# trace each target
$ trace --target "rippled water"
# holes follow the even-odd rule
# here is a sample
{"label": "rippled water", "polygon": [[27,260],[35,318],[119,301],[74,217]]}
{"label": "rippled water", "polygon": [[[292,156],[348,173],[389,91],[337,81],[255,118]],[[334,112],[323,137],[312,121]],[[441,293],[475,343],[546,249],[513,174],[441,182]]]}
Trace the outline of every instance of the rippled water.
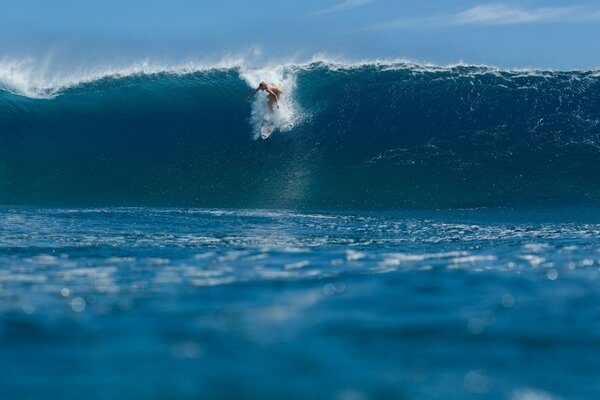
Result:
{"label": "rippled water", "polygon": [[0,210],[0,386],[1,398],[121,399],[274,398],[378,399],[383,398],[486,398],[511,399],[596,398],[600,390],[600,214],[598,210],[488,211],[484,210],[383,214],[303,214],[273,211],[154,209],[58,209],[4,208]]}

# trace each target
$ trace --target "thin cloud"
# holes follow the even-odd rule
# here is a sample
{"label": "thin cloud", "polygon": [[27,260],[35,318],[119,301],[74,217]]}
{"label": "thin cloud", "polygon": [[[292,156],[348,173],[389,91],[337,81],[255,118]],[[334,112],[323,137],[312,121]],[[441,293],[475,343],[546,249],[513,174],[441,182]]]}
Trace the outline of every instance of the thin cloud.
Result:
{"label": "thin cloud", "polygon": [[600,11],[596,11],[588,14],[583,20],[586,21],[600,21]]}
{"label": "thin cloud", "polygon": [[336,5],[313,13],[316,15],[320,15],[333,13],[351,9],[359,7],[365,5],[374,1],[375,0],[346,0]]}
{"label": "thin cloud", "polygon": [[520,24],[548,21],[556,21],[583,17],[581,7],[556,7],[540,8],[532,10],[527,10],[500,4],[492,4],[490,5],[477,6],[462,12],[453,17],[453,24],[458,25],[472,24],[495,25]]}
{"label": "thin cloud", "polygon": [[420,26],[430,26],[445,27],[471,25],[506,25],[569,21],[588,21],[597,20],[600,16],[600,11],[592,12],[580,6],[556,7],[549,7],[533,9],[526,9],[500,4],[489,4],[474,7],[455,14],[418,18],[400,19],[377,24],[367,29],[372,30],[406,28]]}

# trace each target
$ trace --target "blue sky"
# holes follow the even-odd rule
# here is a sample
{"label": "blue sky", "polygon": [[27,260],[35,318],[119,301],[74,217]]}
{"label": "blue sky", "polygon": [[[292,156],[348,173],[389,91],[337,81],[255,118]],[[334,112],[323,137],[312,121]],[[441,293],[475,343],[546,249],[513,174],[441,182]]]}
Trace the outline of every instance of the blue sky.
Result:
{"label": "blue sky", "polygon": [[0,49],[4,57],[49,57],[77,64],[97,61],[150,59],[171,60],[217,59],[229,55],[257,54],[256,58],[267,60],[303,59],[319,53],[350,59],[407,59],[444,64],[459,62],[515,67],[536,67],[562,69],[600,67],[600,2],[569,0],[542,1],[536,0],[504,1],[439,0],[265,0],[261,1],[235,0],[101,0],[5,0],[0,17]]}

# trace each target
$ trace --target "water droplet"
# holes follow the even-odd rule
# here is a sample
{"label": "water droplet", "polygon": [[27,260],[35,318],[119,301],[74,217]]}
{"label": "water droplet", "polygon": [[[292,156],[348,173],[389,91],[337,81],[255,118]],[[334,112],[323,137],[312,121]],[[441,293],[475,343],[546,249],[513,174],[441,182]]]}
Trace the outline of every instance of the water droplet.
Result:
{"label": "water droplet", "polygon": [[334,285],[330,283],[327,283],[323,288],[323,293],[327,296],[332,296],[335,294],[336,290]]}
{"label": "water droplet", "polygon": [[86,306],[85,300],[81,297],[77,297],[73,299],[72,299],[70,303],[72,309],[76,312],[81,312],[85,310]]}
{"label": "water droplet", "polygon": [[503,307],[507,308],[511,308],[515,305],[516,301],[514,297],[510,294],[504,294],[506,295],[502,296],[501,302]]}
{"label": "water droplet", "polygon": [[345,292],[346,290],[346,286],[344,282],[339,282],[334,284],[335,291],[337,294],[341,294]]}
{"label": "water droplet", "polygon": [[484,329],[484,321],[478,318],[473,318],[468,321],[467,327],[470,334],[477,335],[482,333]]}

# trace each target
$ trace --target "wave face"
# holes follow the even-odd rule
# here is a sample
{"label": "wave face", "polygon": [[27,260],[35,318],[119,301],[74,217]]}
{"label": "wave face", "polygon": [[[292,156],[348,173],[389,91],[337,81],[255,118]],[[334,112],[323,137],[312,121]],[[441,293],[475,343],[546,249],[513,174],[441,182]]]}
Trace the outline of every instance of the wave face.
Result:
{"label": "wave face", "polygon": [[[239,67],[177,73],[170,71],[122,76],[114,75],[53,90],[48,98],[30,98],[6,85],[0,93],[0,203],[16,205],[129,205],[227,207],[363,209],[446,208],[546,205],[598,204],[600,200],[600,74],[593,71],[556,72],[542,71],[507,71],[475,66],[433,67],[405,64],[336,65],[319,62],[258,70]],[[256,140],[257,127],[267,108],[263,93],[249,105],[243,99],[259,80],[280,81],[285,89],[278,130],[268,141]]]}

